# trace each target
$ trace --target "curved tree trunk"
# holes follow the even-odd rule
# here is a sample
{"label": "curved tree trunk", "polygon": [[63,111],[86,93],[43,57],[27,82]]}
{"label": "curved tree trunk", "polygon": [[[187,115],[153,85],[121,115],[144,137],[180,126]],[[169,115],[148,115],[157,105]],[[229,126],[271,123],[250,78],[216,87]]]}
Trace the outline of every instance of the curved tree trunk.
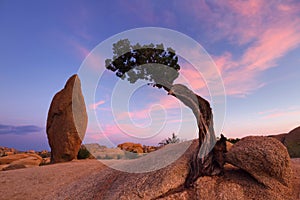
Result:
{"label": "curved tree trunk", "polygon": [[209,102],[204,99],[185,86],[181,84],[176,84],[174,85],[169,85],[163,87],[169,94],[177,98],[192,110],[195,117],[197,121],[198,126],[199,144],[190,162],[190,171],[185,184],[186,187],[189,187],[198,177],[206,175],[218,175],[223,173],[224,157],[226,150],[226,140],[222,135],[221,139],[217,143],[213,125],[213,114]]}

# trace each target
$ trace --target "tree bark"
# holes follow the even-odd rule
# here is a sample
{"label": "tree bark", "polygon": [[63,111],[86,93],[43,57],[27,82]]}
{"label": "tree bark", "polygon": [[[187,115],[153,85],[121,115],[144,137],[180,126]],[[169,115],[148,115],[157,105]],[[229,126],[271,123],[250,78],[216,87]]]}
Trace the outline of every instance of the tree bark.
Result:
{"label": "tree bark", "polygon": [[169,94],[177,98],[192,110],[195,117],[197,121],[198,129],[199,140],[199,144],[190,162],[190,169],[189,174],[186,180],[185,186],[187,187],[191,186],[198,177],[208,175],[219,175],[223,173],[224,157],[226,150],[226,140],[222,135],[220,140],[217,142],[214,130],[213,123],[213,114],[209,102],[204,99],[185,86],[181,84],[177,84],[167,87],[163,87]]}

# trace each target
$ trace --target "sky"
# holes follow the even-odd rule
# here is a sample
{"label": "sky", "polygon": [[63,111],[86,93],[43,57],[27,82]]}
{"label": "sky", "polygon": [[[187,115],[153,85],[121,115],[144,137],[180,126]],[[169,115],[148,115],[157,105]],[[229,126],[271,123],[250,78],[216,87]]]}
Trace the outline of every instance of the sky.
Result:
{"label": "sky", "polygon": [[[139,0],[125,1],[17,1],[1,0],[0,5],[0,89],[1,93],[0,116],[0,146],[13,147],[22,150],[34,149],[36,150],[49,149],[45,128],[49,106],[55,93],[62,89],[68,78],[79,71],[85,59],[96,46],[116,34],[132,29],[146,27],[157,27],[170,29],[186,35],[200,44],[212,59],[223,81],[226,97],[226,113],[221,131],[225,136],[234,138],[249,135],[265,135],[286,133],[300,125],[300,94],[299,90],[300,76],[300,2],[296,0],[277,1],[251,0],[219,1],[215,0],[207,1],[202,0],[194,1],[143,1]],[[120,80],[111,72],[105,72],[97,86],[94,103],[86,105],[88,112],[95,112],[99,122],[89,121],[85,142],[94,142],[106,138],[114,145],[127,141],[139,142],[145,144],[155,144],[174,133],[183,139],[190,139],[197,136],[193,116],[182,104],[161,90],[143,85],[132,94],[125,112],[131,119],[123,118],[121,107],[116,115],[112,111],[113,99],[123,99],[119,96],[112,98],[114,88],[119,84],[131,88],[130,84]],[[194,74],[190,65],[181,59],[181,73],[187,80],[196,93],[210,100],[209,92],[202,77]],[[101,131],[95,129],[100,123]],[[157,126],[162,123],[161,127],[154,131]]]}

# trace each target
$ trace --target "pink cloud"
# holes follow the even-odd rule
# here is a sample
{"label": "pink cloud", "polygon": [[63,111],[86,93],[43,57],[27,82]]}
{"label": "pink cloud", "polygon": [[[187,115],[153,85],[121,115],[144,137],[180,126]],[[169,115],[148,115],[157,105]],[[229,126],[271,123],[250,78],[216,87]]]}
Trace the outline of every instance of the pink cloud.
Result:
{"label": "pink cloud", "polygon": [[106,135],[120,134],[121,132],[121,131],[118,127],[118,126],[111,124],[105,124],[103,128],[102,126],[103,130],[103,133]]}
{"label": "pink cloud", "polygon": [[285,54],[299,45],[300,41],[300,26],[299,28],[300,19],[295,23],[290,23],[285,25],[281,25],[277,27],[272,27],[265,31],[254,45],[249,48],[244,54],[241,61],[241,64],[246,65],[248,70],[265,70],[276,65],[276,60]]}
{"label": "pink cloud", "polygon": [[93,49],[90,49],[85,46],[78,41],[80,40],[77,40],[69,38],[65,38],[66,42],[72,47],[72,49],[78,57],[82,60],[86,59],[85,64],[87,67],[95,71],[99,72],[99,69],[105,67],[104,65],[105,61],[105,57],[96,52],[91,53]]}
{"label": "pink cloud", "polygon": [[[129,118],[136,120],[147,119],[145,118],[150,118],[150,112],[153,111],[157,111],[161,109],[165,109],[167,112],[171,112],[172,109],[176,109],[180,108],[180,105],[177,99],[171,96],[166,95],[161,97],[161,96],[150,103],[145,107],[139,110],[133,111],[129,111],[118,113],[116,116],[117,120],[121,120]],[[159,120],[157,117],[155,120]]]}
{"label": "pink cloud", "polygon": [[195,91],[198,90],[202,89],[206,87],[206,84],[203,79],[200,73],[193,67],[188,64],[185,64],[183,68],[180,71],[180,76],[178,80],[175,81],[178,82],[187,82],[187,85],[192,88],[191,89]]}
{"label": "pink cloud", "polygon": [[72,49],[77,55],[78,56],[82,59],[84,59],[90,52],[90,50],[83,45],[77,40],[73,38],[70,38],[66,36],[62,36],[66,42],[66,43],[72,47]]}
{"label": "pink cloud", "polygon": [[164,109],[176,109],[180,107],[179,99],[178,101],[175,97],[166,95],[167,96],[162,96],[164,97],[160,98],[159,103],[162,105]]}
{"label": "pink cloud", "polygon": [[103,100],[101,100],[93,104],[89,105],[89,108],[93,110],[95,110],[101,105],[105,103],[105,101]]}
{"label": "pink cloud", "polygon": [[283,109],[274,109],[266,111],[260,112],[259,113],[262,119],[274,119],[283,118],[287,119],[290,118],[292,119],[299,118],[300,114],[300,108],[296,106],[292,107],[291,107]]}
{"label": "pink cloud", "polygon": [[300,42],[300,18],[297,11],[300,11],[299,7],[300,3],[294,3],[284,2],[277,4],[272,4],[266,1],[261,1],[229,1],[228,4],[218,0],[218,4],[221,8],[221,13],[215,13],[206,6],[206,12],[209,12],[214,21],[218,21],[217,25],[210,25],[218,29],[214,37],[226,39],[237,45],[245,45],[248,47],[240,53],[242,55],[234,59],[230,51],[228,51],[219,56],[213,56],[216,64],[220,70],[225,84],[227,95],[244,96],[263,86],[265,83],[259,80],[260,75],[267,70],[276,66],[279,59],[290,51],[299,46]]}
{"label": "pink cloud", "polygon": [[93,129],[89,128],[86,133],[85,138],[85,143],[92,143],[99,142],[101,143],[107,141],[107,137],[111,137],[118,138],[118,140],[121,136],[123,137],[122,131],[116,125],[112,124],[102,124],[101,128],[102,130],[101,132],[99,128],[95,129]]}
{"label": "pink cloud", "polygon": [[285,25],[285,28],[271,28],[265,31],[257,41],[245,51],[241,58],[236,60],[232,58],[230,53],[227,52],[223,55],[219,57],[215,57],[215,61],[221,72],[223,77],[226,89],[228,95],[243,95],[251,93],[252,91],[261,87],[264,83],[260,82],[257,80],[260,74],[270,68],[274,67],[279,59],[288,52],[296,47],[300,44],[300,30],[294,28],[296,24]]}

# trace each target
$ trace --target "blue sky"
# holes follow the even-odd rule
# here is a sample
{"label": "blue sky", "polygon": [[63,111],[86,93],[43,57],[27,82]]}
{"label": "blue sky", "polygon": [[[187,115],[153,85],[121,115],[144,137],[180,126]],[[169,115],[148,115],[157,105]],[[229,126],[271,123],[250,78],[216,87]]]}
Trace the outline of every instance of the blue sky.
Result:
{"label": "blue sky", "polygon": [[[264,1],[260,0],[248,1],[107,1],[7,1],[0,1],[0,82],[1,99],[0,110],[0,146],[7,146],[22,149],[48,149],[45,128],[46,119],[50,103],[54,94],[62,88],[69,77],[78,71],[84,59],[94,47],[111,36],[130,29],[150,26],[167,28],[178,31],[189,36],[201,44],[213,59],[220,72],[223,79],[227,97],[226,114],[223,131],[227,137],[242,137],[246,135],[265,135],[286,132],[300,125],[300,95],[299,91],[300,79],[300,3],[296,1]],[[105,123],[105,133],[116,143],[129,138],[122,135],[107,116]],[[150,121],[147,117],[142,122],[143,112],[152,104],[148,103],[141,103],[136,107],[130,107],[138,122],[146,124]],[[97,110],[101,119],[101,110],[109,108],[110,103],[98,89],[95,99],[98,103]],[[170,123],[163,134],[144,142],[149,143],[155,143],[174,132],[178,131]],[[146,98],[154,93],[158,101],[164,100],[166,95],[163,91],[150,88]],[[173,121],[178,113],[175,106],[169,111],[174,112]],[[107,74],[108,83],[112,82],[113,74]],[[143,99],[141,94],[137,91],[137,99]],[[87,105],[88,109],[93,105]],[[190,139],[190,135],[184,139]]]}

